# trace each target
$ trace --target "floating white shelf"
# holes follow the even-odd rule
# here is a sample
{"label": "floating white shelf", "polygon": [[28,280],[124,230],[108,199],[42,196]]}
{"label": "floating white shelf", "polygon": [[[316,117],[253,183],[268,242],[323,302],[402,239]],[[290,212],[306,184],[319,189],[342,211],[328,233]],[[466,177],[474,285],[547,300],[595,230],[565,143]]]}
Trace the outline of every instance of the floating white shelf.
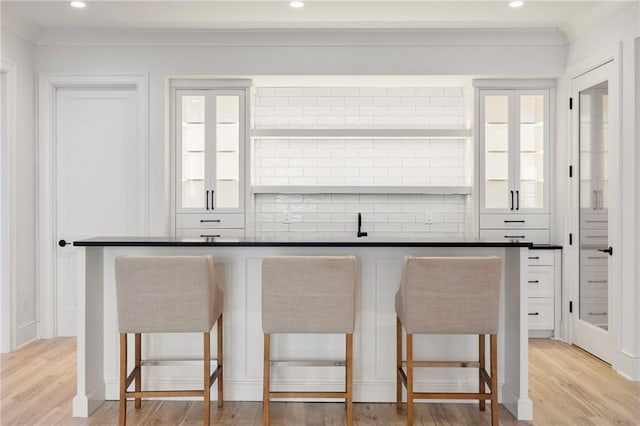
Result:
{"label": "floating white shelf", "polygon": [[471,129],[253,129],[251,137],[259,139],[462,139],[469,138],[473,135]]}
{"label": "floating white shelf", "polygon": [[454,195],[467,195],[471,193],[471,187],[467,186],[298,186],[290,185],[288,186],[253,186],[250,190],[255,194],[421,194]]}

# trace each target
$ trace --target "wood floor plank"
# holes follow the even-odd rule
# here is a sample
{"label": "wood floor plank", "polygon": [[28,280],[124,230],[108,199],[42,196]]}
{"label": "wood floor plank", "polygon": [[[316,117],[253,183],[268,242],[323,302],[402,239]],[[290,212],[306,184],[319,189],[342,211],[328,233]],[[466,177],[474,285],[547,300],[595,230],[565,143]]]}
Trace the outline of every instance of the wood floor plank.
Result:
{"label": "wood floor plank", "polygon": [[[530,395],[534,403],[534,422],[518,422],[500,405],[500,424],[504,426],[526,425],[561,426],[607,426],[611,425],[640,426],[640,384],[628,381],[611,371],[610,366],[575,347],[556,341],[545,339],[532,339],[529,346],[530,368]],[[118,417],[118,401],[109,401],[97,409],[89,419],[71,418],[71,401],[75,393],[76,341],[70,337],[37,341],[10,354],[0,356],[0,425],[78,425],[116,425]],[[271,406],[271,424],[288,426],[343,425],[346,417],[344,403],[291,402],[273,402]],[[196,401],[143,401],[142,408],[136,411],[131,400],[128,411],[128,425],[201,425],[203,412],[201,403]],[[490,410],[479,412],[477,403],[467,404],[420,404],[415,404],[415,424],[430,426],[490,425]],[[241,402],[225,401],[224,409],[218,409],[214,401],[211,406],[211,425],[253,426],[262,424],[262,407],[260,402]],[[398,414],[394,403],[354,403],[354,424],[362,426],[400,426],[406,424],[406,409]]]}

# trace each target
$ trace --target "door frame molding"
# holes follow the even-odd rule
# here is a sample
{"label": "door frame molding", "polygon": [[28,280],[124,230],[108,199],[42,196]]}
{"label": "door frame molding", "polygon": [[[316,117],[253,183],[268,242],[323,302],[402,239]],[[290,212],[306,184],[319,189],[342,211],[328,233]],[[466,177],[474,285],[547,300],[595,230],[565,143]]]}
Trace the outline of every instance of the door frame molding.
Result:
{"label": "door frame molding", "polygon": [[0,213],[1,241],[2,246],[0,250],[0,306],[0,353],[7,353],[17,348],[16,333],[16,302],[15,298],[16,286],[16,232],[15,227],[16,207],[15,199],[17,195],[16,188],[16,131],[16,100],[17,78],[17,64],[3,58],[0,61],[0,73],[5,74],[6,82],[6,146],[2,147],[3,153],[0,157],[2,163],[0,169],[2,173],[0,193],[2,209]]}
{"label": "door frame molding", "polygon": [[[568,297],[563,303],[568,311],[569,300],[579,303],[579,274],[574,273],[579,269],[579,145],[576,123],[576,114],[579,109],[575,108],[568,113],[567,126],[568,133],[567,156],[569,164],[575,166],[574,176],[570,182],[567,200],[567,228],[575,237],[574,245],[567,244],[566,267],[564,276],[565,288]],[[615,144],[615,161],[621,166],[621,145],[622,95],[621,91],[622,73],[620,64],[622,53],[619,44],[616,49],[612,49],[597,57],[593,57],[586,61],[569,69],[566,74],[568,97],[574,96],[574,80],[606,64],[612,67],[611,74],[615,77],[610,82],[610,92],[617,96],[613,105],[614,121],[610,121],[610,131]],[[617,248],[617,255],[612,256],[609,274],[612,278],[609,283],[609,306],[621,306],[621,288],[622,266],[620,253],[622,249],[621,228],[621,200],[617,191],[610,191],[609,223],[614,224],[608,237],[611,246]],[[621,309],[609,310],[609,329],[611,346],[611,364],[614,371],[618,370],[619,361],[618,357],[621,346]],[[574,344],[574,322],[577,318],[575,309],[569,316],[566,338],[569,343]],[[621,182],[621,167],[616,170],[610,170],[610,181],[619,186]]]}
{"label": "door frame molding", "polygon": [[139,213],[145,217],[143,233],[148,234],[149,200],[149,87],[149,74],[118,74],[98,75],[58,74],[41,73],[39,77],[38,98],[38,148],[37,186],[36,190],[38,206],[37,227],[37,276],[39,301],[38,308],[38,330],[40,338],[53,338],[56,334],[56,247],[56,201],[55,197],[56,179],[56,110],[57,90],[65,88],[88,89],[133,89],[137,92],[138,112],[138,126],[140,149],[144,153],[140,159],[145,179],[138,183],[143,199],[143,211]]}

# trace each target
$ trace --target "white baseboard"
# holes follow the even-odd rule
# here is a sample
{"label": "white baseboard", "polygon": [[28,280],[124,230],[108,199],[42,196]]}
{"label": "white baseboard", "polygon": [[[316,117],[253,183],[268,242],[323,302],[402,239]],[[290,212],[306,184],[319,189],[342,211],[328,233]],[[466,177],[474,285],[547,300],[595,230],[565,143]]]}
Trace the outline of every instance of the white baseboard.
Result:
{"label": "white baseboard", "polygon": [[620,351],[618,358],[618,373],[630,380],[636,381],[640,381],[640,357],[632,355],[624,351]]}
{"label": "white baseboard", "polygon": [[519,419],[529,421],[533,420],[533,404],[530,398],[520,398],[508,385],[504,384],[501,386],[502,392],[502,402],[506,409]]}
{"label": "white baseboard", "polygon": [[36,340],[38,336],[38,321],[32,321],[16,328],[16,349],[21,347]]}
{"label": "white baseboard", "polygon": [[101,385],[93,390],[82,396],[78,395],[75,396],[72,403],[72,417],[87,417],[103,403],[105,399],[105,387]]}

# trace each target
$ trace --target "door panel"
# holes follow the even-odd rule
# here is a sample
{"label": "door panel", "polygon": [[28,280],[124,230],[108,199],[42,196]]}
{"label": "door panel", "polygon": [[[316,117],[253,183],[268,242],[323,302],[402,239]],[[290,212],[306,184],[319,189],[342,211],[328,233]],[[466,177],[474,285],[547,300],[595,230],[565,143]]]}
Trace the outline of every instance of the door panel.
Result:
{"label": "door panel", "polygon": [[577,112],[574,116],[574,128],[577,132],[579,183],[578,194],[579,216],[579,244],[577,292],[577,312],[574,318],[574,343],[607,362],[611,362],[612,346],[612,333],[610,333],[611,291],[611,255],[604,251],[610,247],[609,199],[610,187],[609,171],[620,165],[610,163],[613,159],[609,154],[609,145],[611,134],[608,123],[610,112],[610,82],[611,64],[606,64],[574,80],[573,96],[577,103]]}
{"label": "door panel", "polygon": [[[56,227],[58,240],[74,241],[80,239],[98,236],[122,236],[139,234],[141,228],[139,200],[142,195],[138,193],[139,160],[138,155],[137,95],[135,90],[121,90],[59,89],[56,95]],[[61,336],[74,336],[76,332],[76,301],[77,289],[84,279],[84,250],[68,245],[57,248],[56,265],[56,335]]]}

